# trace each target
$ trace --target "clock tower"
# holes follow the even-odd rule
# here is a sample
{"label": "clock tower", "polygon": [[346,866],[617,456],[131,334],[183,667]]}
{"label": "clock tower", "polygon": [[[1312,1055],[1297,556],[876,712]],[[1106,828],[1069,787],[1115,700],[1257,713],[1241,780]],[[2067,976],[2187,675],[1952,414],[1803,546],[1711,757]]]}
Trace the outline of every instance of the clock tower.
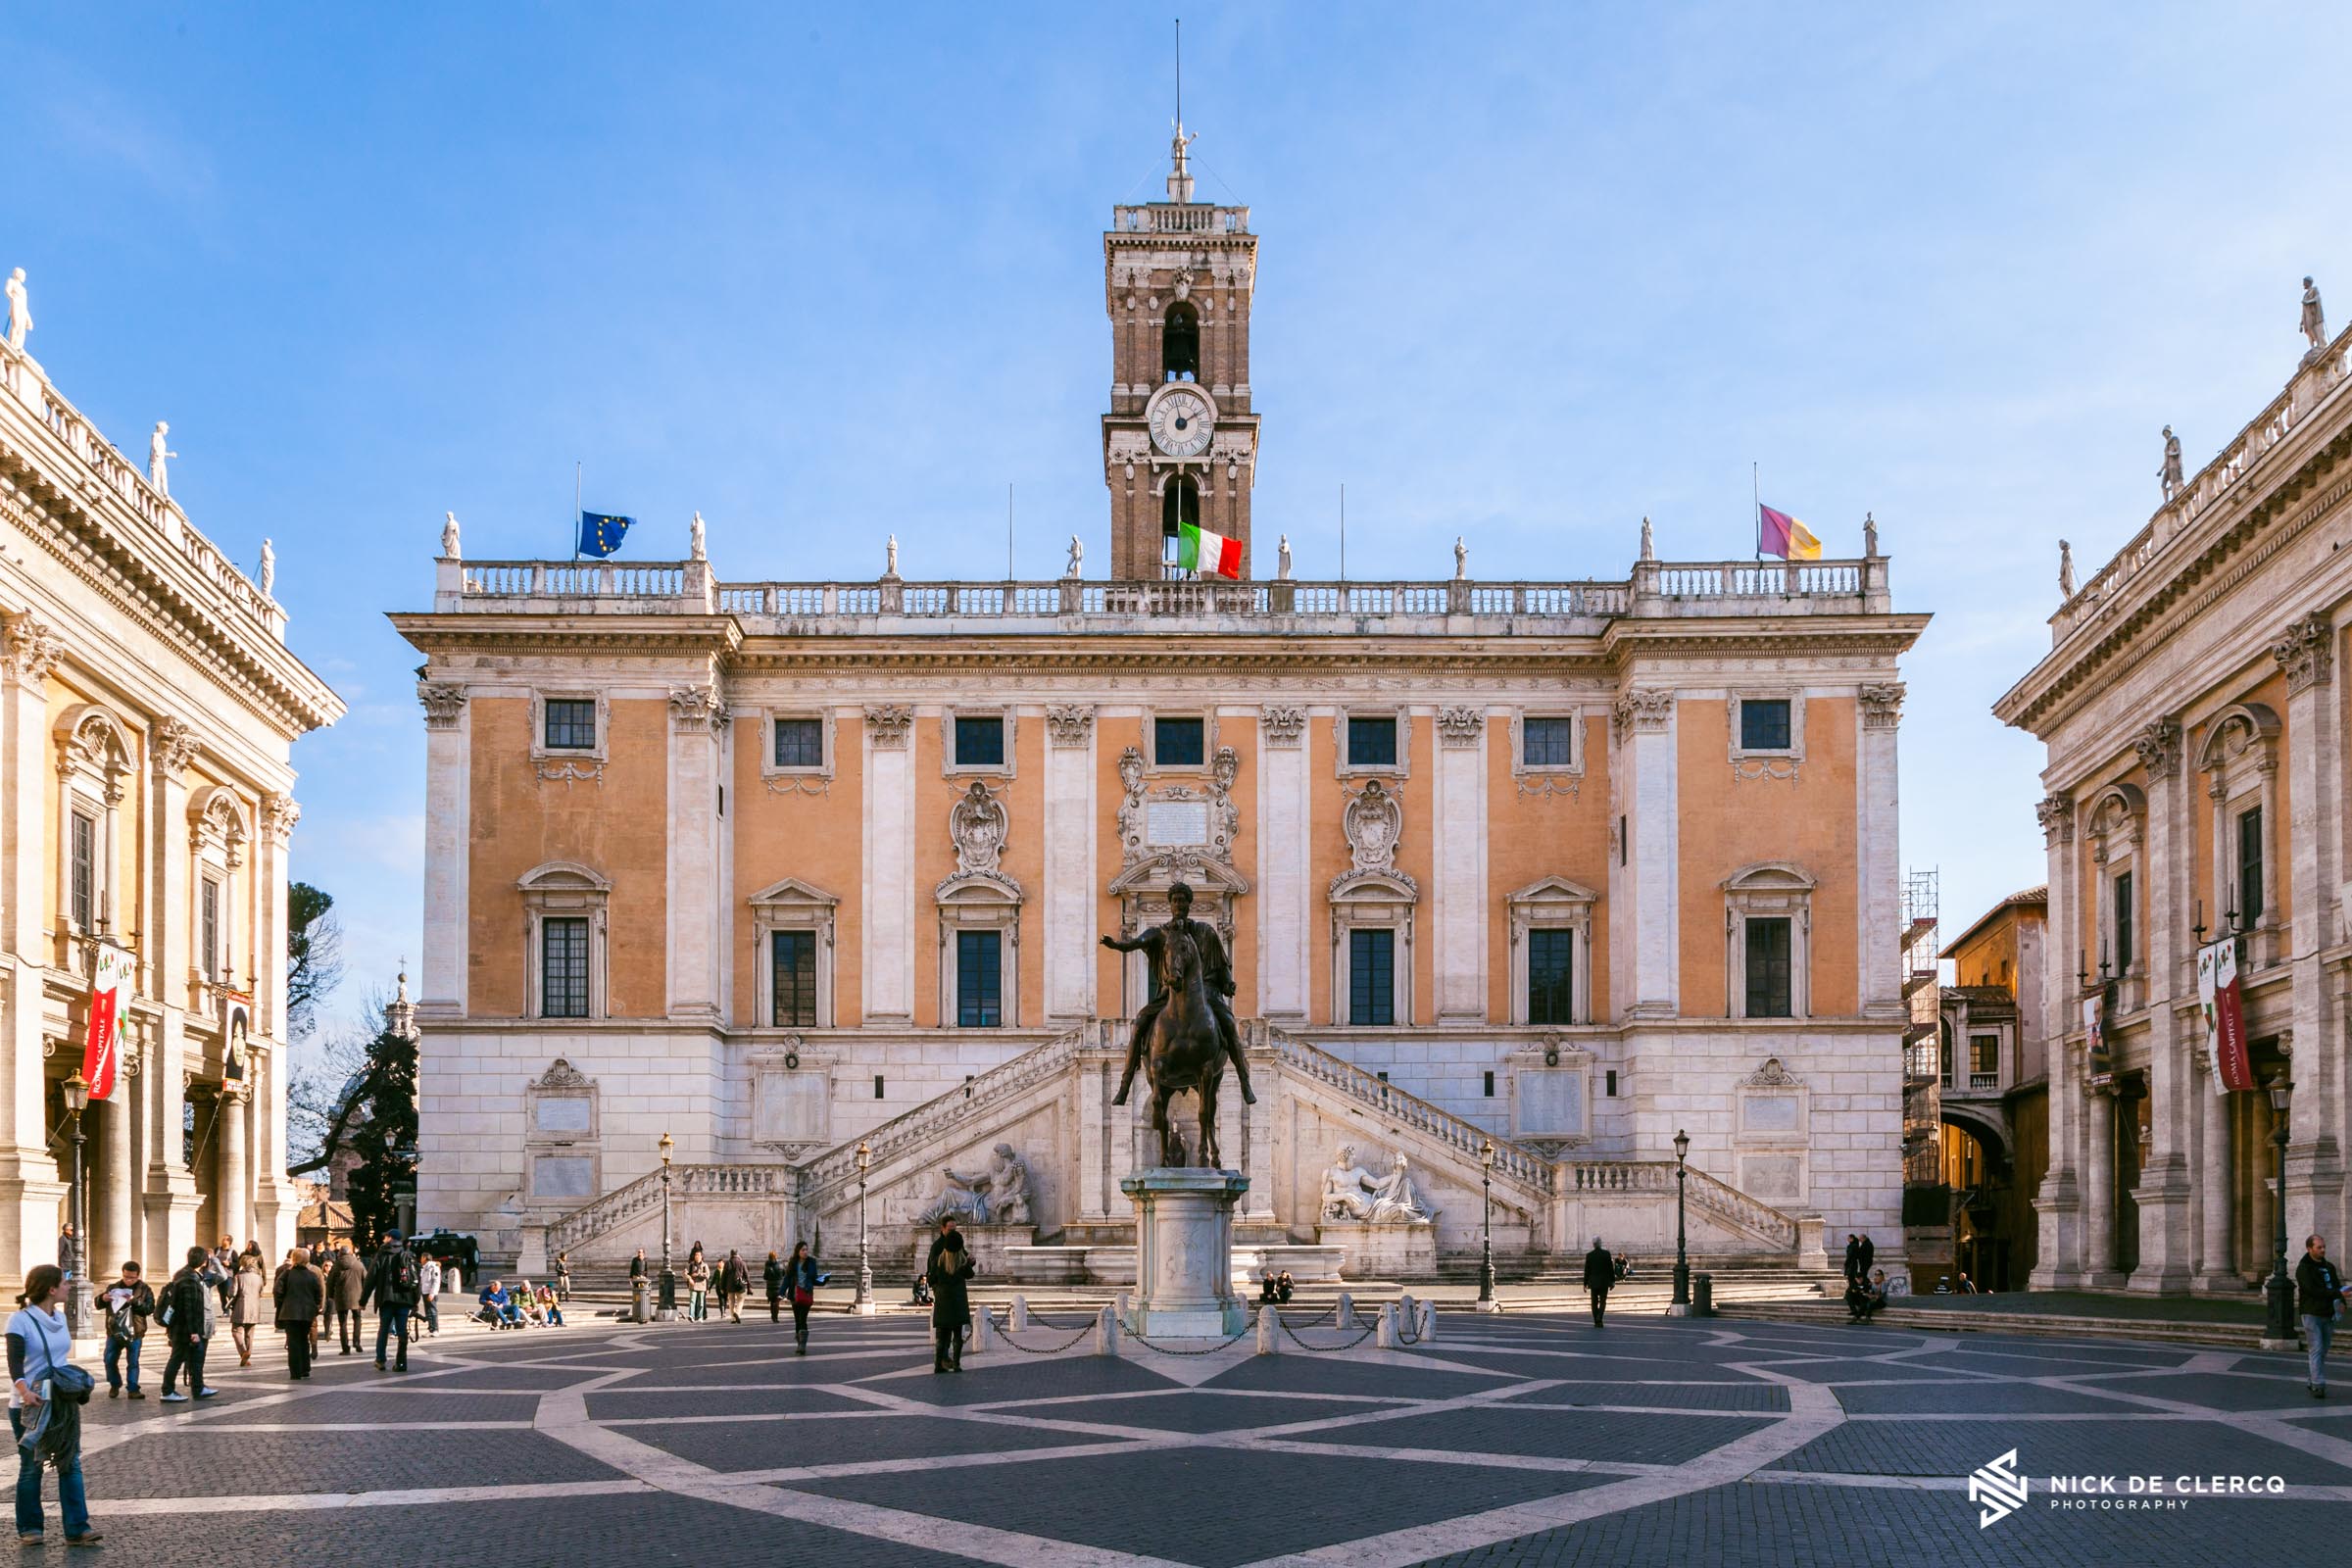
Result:
{"label": "clock tower", "polygon": [[1250,574],[1250,505],[1258,432],[1251,401],[1249,336],[1256,249],[1248,208],[1197,203],[1187,159],[1190,139],[1178,122],[1165,201],[1114,208],[1113,226],[1103,237],[1106,306],[1111,327],[1110,411],[1102,418],[1105,476],[1110,495],[1112,576],[1123,581],[1172,575],[1178,525],[1188,521],[1239,541],[1245,577]]}

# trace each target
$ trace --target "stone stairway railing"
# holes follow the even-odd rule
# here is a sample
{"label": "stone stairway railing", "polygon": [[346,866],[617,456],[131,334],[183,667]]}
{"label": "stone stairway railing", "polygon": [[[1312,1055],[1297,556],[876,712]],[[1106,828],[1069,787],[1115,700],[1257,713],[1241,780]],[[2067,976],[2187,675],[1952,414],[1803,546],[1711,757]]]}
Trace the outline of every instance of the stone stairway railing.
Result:
{"label": "stone stairway railing", "polygon": [[862,1142],[870,1152],[869,1170],[878,1170],[909,1152],[936,1149],[940,1135],[953,1123],[986,1113],[994,1103],[1027,1091],[1041,1081],[1064,1074],[1096,1025],[1082,1025],[991,1068],[863,1134],[817,1154],[799,1167],[799,1201],[809,1214],[818,1214],[854,1188],[858,1179],[857,1148]]}
{"label": "stone stairway railing", "polygon": [[1495,1149],[1494,1175],[1498,1183],[1520,1189],[1519,1200],[1526,1206],[1540,1206],[1551,1191],[1550,1165],[1539,1155],[1414,1096],[1334,1054],[1269,1027],[1265,1037],[1279,1063],[1291,1072],[1336,1090],[1372,1112],[1451,1149],[1475,1166],[1481,1161],[1483,1146],[1492,1138]]}
{"label": "stone stairway railing", "polygon": [[[1798,1225],[1792,1217],[1695,1168],[1687,1169],[1690,1205],[1777,1247],[1792,1250],[1798,1246]],[[1562,1164],[1562,1196],[1648,1193],[1672,1195],[1676,1187],[1676,1164],[1664,1161],[1579,1160]]]}
{"label": "stone stairway railing", "polygon": [[[550,1254],[573,1250],[607,1231],[661,1205],[662,1199],[662,1171],[658,1168],[548,1225],[547,1246]],[[796,1178],[790,1167],[774,1164],[695,1163],[669,1166],[671,1199],[791,1198]]]}

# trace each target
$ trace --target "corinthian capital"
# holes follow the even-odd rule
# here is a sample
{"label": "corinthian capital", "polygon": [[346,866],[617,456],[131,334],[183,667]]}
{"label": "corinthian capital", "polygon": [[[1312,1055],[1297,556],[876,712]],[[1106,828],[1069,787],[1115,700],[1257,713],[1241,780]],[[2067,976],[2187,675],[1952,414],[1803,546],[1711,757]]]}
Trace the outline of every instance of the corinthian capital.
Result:
{"label": "corinthian capital", "polygon": [[452,729],[458,725],[467,700],[466,688],[457,684],[420,681],[416,689],[418,699],[424,710],[425,723],[428,730]]}
{"label": "corinthian capital", "polygon": [[2286,675],[2290,697],[2331,679],[2334,632],[2330,619],[2325,612],[2315,612],[2290,622],[2273,649],[2274,658]]}
{"label": "corinthian capital", "polygon": [[62,641],[44,624],[28,614],[8,617],[4,632],[0,632],[0,666],[13,681],[38,689],[64,653]]}

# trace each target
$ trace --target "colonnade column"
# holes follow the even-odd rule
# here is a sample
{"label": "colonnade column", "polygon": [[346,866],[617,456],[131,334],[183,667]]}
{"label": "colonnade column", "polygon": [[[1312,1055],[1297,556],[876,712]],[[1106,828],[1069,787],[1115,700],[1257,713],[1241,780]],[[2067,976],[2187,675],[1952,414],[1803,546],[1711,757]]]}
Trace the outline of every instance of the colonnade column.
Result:
{"label": "colonnade column", "polygon": [[2087,1084],[2082,1100],[2085,1124],[2082,1221],[2084,1253],[2081,1283],[2091,1288],[2115,1288],[2125,1282],[2116,1265],[2116,1195],[2114,1139],[2118,1099],[2112,1084]]}
{"label": "colonnade column", "polygon": [[2192,791],[2182,760],[2181,726],[2161,717],[2143,728],[2134,744],[2149,785],[2143,859],[2148,914],[2144,942],[2143,1000],[2148,1012],[2150,1137],[2137,1179],[2137,1263],[2129,1282],[2132,1291],[2175,1294],[2187,1290],[2191,1279],[2188,1151],[2193,1118],[2190,1098],[2198,1084],[2189,1066],[2188,1035],[2173,1004],[2184,976],[2193,976],[2193,957],[2185,915],[2192,895],[2188,875]]}
{"label": "colonnade column", "polygon": [[2045,836],[2048,910],[2043,981],[2049,1164],[2033,1201],[2037,1217],[2038,1248],[2029,1278],[2031,1289],[2048,1290],[2078,1283],[2081,1240],[2079,1226],[2081,1200],[2075,1145],[2080,1123],[2078,1053],[2067,1043],[2077,1024],[2067,948],[2078,944],[2080,914],[2074,874],[2074,801],[2065,793],[2054,793],[2040,802],[2036,812]]}
{"label": "colonnade column", "polygon": [[0,1260],[23,1265],[54,1259],[55,1207],[48,1194],[58,1190],[59,1165],[47,1151],[42,1035],[44,977],[52,957],[45,931],[49,888],[55,881],[55,862],[48,851],[48,788],[51,772],[45,683],[63,649],[48,628],[27,614],[10,615],[0,636],[0,962],[13,971],[0,1014],[0,1046],[11,1068],[0,1101]]}
{"label": "colonnade column", "polygon": [[2231,1268],[2230,1227],[2231,1165],[2228,1131],[2230,1102],[2228,1096],[2216,1092],[2212,1066],[2201,1057],[2196,1082],[2200,1143],[2195,1169],[2201,1205],[2200,1242],[2195,1284],[2198,1288],[2220,1292],[2243,1289]]}
{"label": "colonnade column", "polygon": [[145,1184],[140,1199],[144,1231],[140,1247],[142,1261],[161,1266],[173,1263],[195,1240],[195,1215],[201,1200],[195,1175],[182,1158],[187,1074],[184,1029],[194,958],[186,787],[182,774],[201,749],[199,739],[187,723],[169,716],[157,720],[149,735],[150,764],[148,837],[149,875],[142,966],[160,1009],[156,1033],[138,1078],[138,1113],[147,1128]]}
{"label": "colonnade column", "polygon": [[216,1102],[214,1129],[217,1146],[217,1180],[215,1213],[217,1230],[240,1249],[250,1237],[251,1228],[247,1116],[251,1091],[243,1085],[224,1084]]}
{"label": "colonnade column", "polygon": [[89,1263],[94,1278],[101,1279],[120,1262],[140,1255],[133,1226],[132,1198],[133,1121],[138,1109],[138,1083],[119,1061],[114,1096],[109,1101],[91,1102],[97,1125],[95,1169],[90,1173],[92,1223]]}

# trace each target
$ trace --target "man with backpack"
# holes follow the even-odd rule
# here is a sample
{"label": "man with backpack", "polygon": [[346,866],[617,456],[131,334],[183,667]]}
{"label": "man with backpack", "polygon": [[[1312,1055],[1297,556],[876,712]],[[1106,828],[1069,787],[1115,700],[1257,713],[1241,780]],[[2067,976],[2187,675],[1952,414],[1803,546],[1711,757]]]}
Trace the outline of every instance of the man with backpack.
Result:
{"label": "man with backpack", "polygon": [[161,1298],[158,1315],[165,1325],[172,1349],[163,1374],[162,1402],[187,1402],[190,1396],[175,1392],[175,1381],[183,1368],[195,1398],[216,1397],[219,1392],[205,1385],[204,1364],[207,1347],[216,1327],[220,1298],[206,1273],[213,1263],[209,1251],[200,1245],[187,1250],[185,1266],[173,1275]]}
{"label": "man with backpack", "polygon": [[415,1255],[404,1246],[400,1230],[390,1230],[368,1273],[359,1301],[363,1310],[372,1298],[378,1313],[374,1365],[379,1372],[386,1370],[387,1338],[398,1337],[397,1371],[406,1373],[409,1339],[409,1314],[418,1298],[422,1278]]}
{"label": "man with backpack", "polygon": [[127,1356],[127,1387],[130,1399],[144,1399],[139,1384],[139,1360],[143,1339],[157,1304],[154,1291],[142,1280],[140,1264],[136,1260],[123,1263],[120,1279],[100,1294],[99,1303],[105,1312],[106,1339],[104,1360],[111,1398],[121,1396],[126,1383],[122,1361]]}

